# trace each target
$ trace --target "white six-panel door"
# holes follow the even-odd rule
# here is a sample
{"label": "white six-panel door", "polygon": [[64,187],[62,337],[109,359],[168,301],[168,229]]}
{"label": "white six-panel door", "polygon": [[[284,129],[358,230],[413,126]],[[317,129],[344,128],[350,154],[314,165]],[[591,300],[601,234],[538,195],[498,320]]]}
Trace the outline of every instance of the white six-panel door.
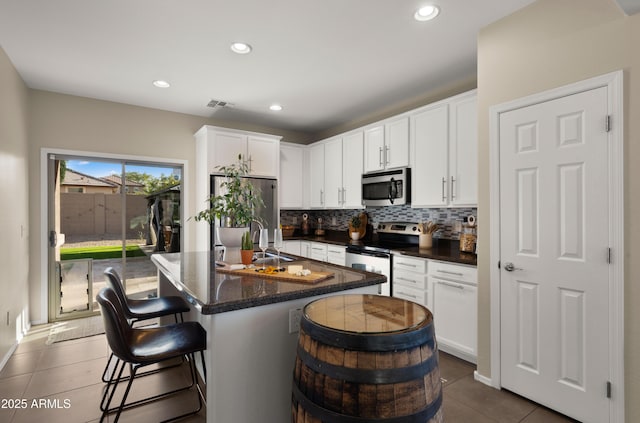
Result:
{"label": "white six-panel door", "polygon": [[499,121],[500,152],[501,332],[501,385],[506,388],[584,422],[605,422],[609,420],[609,400],[607,396],[609,365],[608,181],[608,139],[606,130],[607,104],[607,88],[603,87],[503,113]]}

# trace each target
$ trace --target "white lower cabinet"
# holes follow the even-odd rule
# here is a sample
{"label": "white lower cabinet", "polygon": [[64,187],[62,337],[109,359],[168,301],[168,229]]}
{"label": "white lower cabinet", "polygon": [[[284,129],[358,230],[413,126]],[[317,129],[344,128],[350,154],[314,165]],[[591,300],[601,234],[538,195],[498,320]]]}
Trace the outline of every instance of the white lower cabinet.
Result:
{"label": "white lower cabinet", "polygon": [[419,258],[397,255],[393,255],[392,292],[392,296],[415,302],[430,308],[428,291],[427,264],[427,260]]}
{"label": "white lower cabinet", "polygon": [[434,322],[436,337],[440,349],[465,360],[475,363],[477,359],[477,269],[472,266],[459,265],[429,260],[428,274],[432,297],[431,310],[434,316]]}
{"label": "white lower cabinet", "polygon": [[309,258],[320,261],[327,262],[327,244],[316,242],[310,242],[310,253]]}
{"label": "white lower cabinet", "polygon": [[345,266],[346,258],[346,249],[344,246],[334,245],[327,245],[327,261],[332,264],[343,266]]}
{"label": "white lower cabinet", "polygon": [[307,258],[311,258],[311,242],[307,241],[300,241],[300,256]]}
{"label": "white lower cabinet", "polygon": [[288,241],[284,241],[283,244],[282,252],[296,255],[300,256],[301,254],[301,241],[297,240],[290,240]]}

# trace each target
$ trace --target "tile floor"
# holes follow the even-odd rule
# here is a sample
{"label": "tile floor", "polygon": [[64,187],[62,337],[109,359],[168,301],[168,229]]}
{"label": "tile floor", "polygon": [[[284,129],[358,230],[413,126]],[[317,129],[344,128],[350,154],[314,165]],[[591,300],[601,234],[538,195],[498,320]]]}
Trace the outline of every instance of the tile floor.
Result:
{"label": "tile floor", "polygon": [[[50,423],[98,422],[100,417],[99,402],[104,384],[99,380],[108,356],[108,349],[104,335],[45,345],[49,330],[47,324],[33,328],[20,344],[14,354],[0,372],[0,422],[11,423],[43,421]],[[473,380],[475,366],[444,353],[440,353],[441,377],[446,380],[444,387],[444,414],[446,423],[557,423],[574,421],[506,391],[498,391]],[[193,406],[197,400],[190,391],[148,406],[134,408],[123,413],[121,421],[141,423],[158,421],[171,415],[179,414],[178,410]],[[184,375],[177,369],[163,372],[159,375],[145,377],[134,383],[133,393],[151,394],[155,390],[183,381]],[[27,399],[27,409],[7,408],[12,400]],[[181,421],[186,422],[206,422],[204,409],[199,414]],[[48,407],[39,408],[32,403],[32,399],[49,399]],[[237,423],[255,423],[251,422],[232,422]]]}

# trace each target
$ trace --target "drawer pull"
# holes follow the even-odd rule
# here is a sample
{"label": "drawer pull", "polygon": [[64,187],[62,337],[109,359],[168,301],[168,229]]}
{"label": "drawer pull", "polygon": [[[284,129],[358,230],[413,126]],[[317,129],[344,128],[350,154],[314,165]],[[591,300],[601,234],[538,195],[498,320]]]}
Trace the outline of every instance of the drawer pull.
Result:
{"label": "drawer pull", "polygon": [[409,267],[417,268],[417,265],[413,264],[406,263],[400,262],[399,262],[395,264]]}
{"label": "drawer pull", "polygon": [[439,284],[454,288],[461,289],[459,290],[463,290],[466,288],[462,285],[454,284],[442,281],[438,281]]}
{"label": "drawer pull", "polygon": [[417,296],[415,295],[410,294],[400,291],[398,291],[397,294],[409,297],[416,299],[417,299]]}
{"label": "drawer pull", "polygon": [[464,275],[464,274],[459,272],[455,272],[443,270],[437,269],[437,272],[445,274],[458,276],[463,277]]}
{"label": "drawer pull", "polygon": [[394,279],[399,280],[400,280],[415,284],[417,284],[417,281],[415,280],[405,278],[401,277],[397,277]]}

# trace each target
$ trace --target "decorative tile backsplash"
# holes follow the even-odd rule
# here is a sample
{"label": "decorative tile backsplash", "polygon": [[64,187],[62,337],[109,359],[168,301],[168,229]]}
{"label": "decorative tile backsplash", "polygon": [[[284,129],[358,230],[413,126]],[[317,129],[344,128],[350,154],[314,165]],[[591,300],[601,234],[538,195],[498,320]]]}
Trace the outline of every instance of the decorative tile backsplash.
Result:
{"label": "decorative tile backsplash", "polygon": [[[472,215],[477,216],[477,208],[413,208],[406,206],[391,206],[376,208],[369,208],[362,210],[282,210],[280,214],[281,225],[293,225],[299,228],[302,221],[302,214],[307,213],[312,223],[312,227],[316,228],[318,218],[323,218],[323,228],[334,230],[347,230],[350,218],[357,213],[366,212],[370,223],[375,228],[378,223],[395,221],[420,222],[433,221],[441,226],[434,236],[439,238],[450,239],[459,239],[459,233],[454,226],[456,222],[464,222],[467,216]],[[293,218],[298,219],[295,224]],[[333,223],[335,217],[335,225]]]}

